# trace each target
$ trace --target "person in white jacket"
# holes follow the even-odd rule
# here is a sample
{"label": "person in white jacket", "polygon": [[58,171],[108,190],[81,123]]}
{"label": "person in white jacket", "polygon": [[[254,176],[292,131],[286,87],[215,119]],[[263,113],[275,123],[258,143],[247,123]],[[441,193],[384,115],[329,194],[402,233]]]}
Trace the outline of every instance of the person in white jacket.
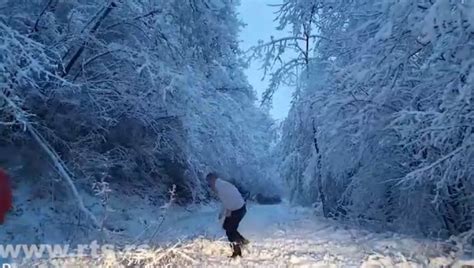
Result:
{"label": "person in white jacket", "polygon": [[249,241],[242,236],[237,230],[241,221],[246,213],[246,205],[243,197],[236,187],[232,184],[222,179],[220,179],[216,173],[209,173],[206,178],[210,186],[216,193],[222,204],[222,209],[219,215],[219,219],[225,216],[223,227],[233,250],[232,259],[238,256],[242,256],[241,245],[249,244]]}

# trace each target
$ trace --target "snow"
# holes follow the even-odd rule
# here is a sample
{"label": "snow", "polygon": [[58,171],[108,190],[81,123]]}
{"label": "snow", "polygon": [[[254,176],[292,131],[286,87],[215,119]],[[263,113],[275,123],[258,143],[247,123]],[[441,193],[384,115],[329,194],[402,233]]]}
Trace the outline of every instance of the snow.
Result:
{"label": "snow", "polygon": [[383,25],[379,31],[375,36],[375,39],[378,40],[382,40],[389,39],[392,34],[393,23],[390,21]]}
{"label": "snow", "polygon": [[473,260],[455,261],[444,243],[408,237],[391,233],[376,233],[322,218],[310,209],[292,206],[285,203],[278,205],[263,205],[249,204],[247,214],[238,230],[252,242],[244,249],[243,258],[229,259],[231,251],[217,218],[217,206],[203,206],[186,209],[175,208],[168,213],[159,237],[161,247],[138,250],[124,255],[109,253],[95,260],[90,258],[70,259],[71,264],[99,264],[106,267],[118,267],[126,262],[143,265],[176,266],[235,267],[419,267],[447,265],[459,266]]}
{"label": "snow", "polygon": [[[19,244],[60,243],[83,244],[94,240],[115,245],[116,250],[85,258],[67,259],[87,267],[86,262],[112,267],[133,264],[188,266],[259,266],[364,267],[449,266],[460,263],[461,244],[472,247],[473,161],[472,109],[474,49],[472,34],[474,27],[474,7],[471,0],[456,1],[446,0],[425,1],[338,1],[288,0],[274,16],[283,35],[258,44],[249,55],[261,59],[265,72],[271,76],[268,97],[281,85],[297,86],[289,116],[280,128],[255,104],[255,97],[244,74],[244,55],[239,53],[237,34],[241,25],[236,13],[236,1],[135,1],[128,4],[90,0],[71,3],[61,1],[12,1],[0,10],[0,64],[1,76],[0,145],[1,166],[13,171],[14,207],[0,231],[4,243]],[[259,193],[276,193],[274,184],[285,185],[293,202],[318,205],[328,214],[337,214],[342,223],[322,218],[315,210],[282,204],[270,206],[250,204],[240,230],[252,241],[241,260],[227,260],[230,250],[214,206],[175,207],[173,193],[166,204],[168,186],[177,184],[180,204],[208,201],[210,192],[202,176],[213,169]],[[458,236],[448,243],[391,233],[387,229],[434,238]],[[116,256],[129,244],[151,246]],[[363,219],[384,232],[377,232],[358,222]],[[284,54],[295,49],[297,54],[286,59]]]}

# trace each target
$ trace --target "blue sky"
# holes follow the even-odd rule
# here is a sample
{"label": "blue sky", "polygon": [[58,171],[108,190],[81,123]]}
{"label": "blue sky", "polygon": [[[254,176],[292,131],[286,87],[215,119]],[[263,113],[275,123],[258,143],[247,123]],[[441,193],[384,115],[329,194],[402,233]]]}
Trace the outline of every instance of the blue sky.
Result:
{"label": "blue sky", "polygon": [[[241,4],[238,10],[240,18],[247,26],[242,29],[240,35],[241,47],[244,51],[253,45],[257,44],[258,40],[270,40],[270,36],[278,37],[286,34],[276,30],[277,22],[274,22],[276,8],[268,6],[268,4],[276,4],[281,3],[281,0],[241,0]],[[270,112],[273,117],[278,120],[281,120],[285,118],[288,112],[290,105],[292,91],[288,88],[281,88],[275,93],[273,101],[273,107]],[[263,70],[260,70],[260,62],[253,62],[250,67],[246,70],[246,74],[250,83],[257,92],[260,98],[262,92],[267,88],[268,83],[267,78],[262,82]]]}

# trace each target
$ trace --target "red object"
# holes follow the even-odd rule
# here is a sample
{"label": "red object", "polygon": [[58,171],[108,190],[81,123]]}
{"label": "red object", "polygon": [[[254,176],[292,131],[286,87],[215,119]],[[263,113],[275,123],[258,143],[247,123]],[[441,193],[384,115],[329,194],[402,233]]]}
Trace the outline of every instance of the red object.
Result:
{"label": "red object", "polygon": [[0,169],[0,224],[3,224],[5,217],[7,213],[12,207],[12,192],[10,183],[9,178],[7,174],[4,170]]}

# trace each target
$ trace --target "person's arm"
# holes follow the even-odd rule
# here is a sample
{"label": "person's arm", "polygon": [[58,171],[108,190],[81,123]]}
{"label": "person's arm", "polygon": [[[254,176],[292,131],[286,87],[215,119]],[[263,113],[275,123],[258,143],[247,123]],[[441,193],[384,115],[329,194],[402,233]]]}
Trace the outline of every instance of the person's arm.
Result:
{"label": "person's arm", "polygon": [[226,210],[223,205],[222,207],[221,205],[221,207],[218,218],[220,220],[225,216]]}
{"label": "person's arm", "polygon": [[219,214],[219,219],[220,219],[231,216],[231,211],[227,209],[223,206],[222,206],[220,211]]}

